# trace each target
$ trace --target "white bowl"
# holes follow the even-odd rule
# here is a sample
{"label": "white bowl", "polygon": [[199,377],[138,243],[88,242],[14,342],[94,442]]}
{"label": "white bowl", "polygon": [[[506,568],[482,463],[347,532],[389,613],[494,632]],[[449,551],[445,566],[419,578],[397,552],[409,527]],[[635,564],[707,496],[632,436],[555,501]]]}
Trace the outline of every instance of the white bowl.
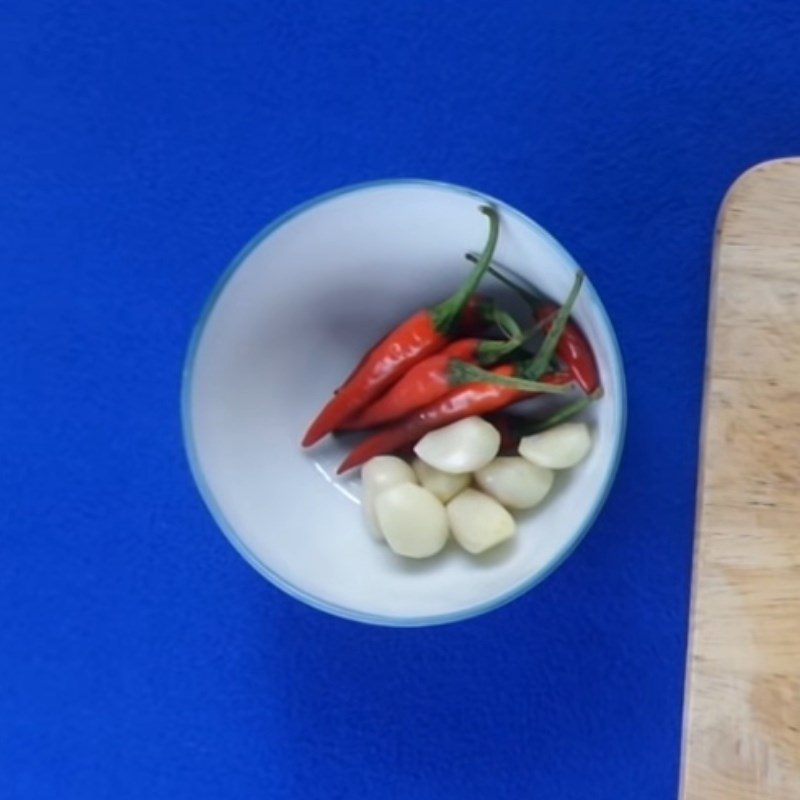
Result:
{"label": "white bowl", "polygon": [[[606,395],[591,409],[596,444],[586,461],[560,478],[557,490],[536,511],[520,518],[516,541],[478,559],[451,545],[437,557],[419,563],[402,559],[367,534],[360,514],[358,476],[334,476],[347,446],[332,438],[304,453],[299,443],[307,425],[366,348],[414,310],[450,295],[468,269],[463,253],[483,248],[488,225],[477,206],[490,201],[500,210],[501,226],[496,258],[555,299],[564,299],[572,283],[577,264],[543,228],[503,202],[461,187],[419,180],[390,180],[344,188],[305,203],[264,228],[233,261],[215,287],[192,336],[183,375],[182,412],[185,443],[194,477],[206,504],[228,539],[255,569],[286,592],[324,611],[361,621],[392,625],[422,625],[448,622],[483,613],[530,589],[565,559],[593,522],[613,481],[622,446],[626,411],[623,369],[614,333],[600,300],[587,280],[573,313],[594,346]],[[498,284],[487,280],[482,290],[496,291]]]}

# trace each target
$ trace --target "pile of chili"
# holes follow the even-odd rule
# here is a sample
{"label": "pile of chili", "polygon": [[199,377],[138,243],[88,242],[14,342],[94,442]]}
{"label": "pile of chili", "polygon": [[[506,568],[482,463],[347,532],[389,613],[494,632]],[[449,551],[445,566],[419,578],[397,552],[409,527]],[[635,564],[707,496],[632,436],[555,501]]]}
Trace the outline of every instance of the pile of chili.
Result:
{"label": "pile of chili", "polygon": [[[526,334],[518,333],[504,341],[467,338],[455,340],[439,353],[429,357],[415,365],[406,373],[384,394],[341,426],[341,430],[358,430],[377,426],[397,419],[437,399],[460,384],[451,370],[454,362],[459,361],[481,365],[491,365],[518,349],[531,336],[530,332]],[[506,329],[512,327],[507,322],[501,326]]]}
{"label": "pile of chili", "polygon": [[[600,386],[599,376],[593,350],[581,328],[571,319],[565,327],[556,349],[556,353],[579,387],[588,395],[594,393]],[[512,279],[493,262],[490,271],[493,276],[513,289],[530,307],[535,320],[546,325],[557,309],[557,305],[543,295],[530,288],[526,288]],[[467,259],[474,262],[477,257],[473,254],[467,254]]]}
{"label": "pile of chili", "polygon": [[371,350],[353,373],[334,395],[311,424],[302,441],[303,446],[310,446],[332,431],[371,402],[413,366],[429,356],[443,349],[449,342],[460,321],[462,313],[473,295],[481,279],[489,267],[498,238],[499,221],[496,209],[489,206],[481,206],[480,210],[489,218],[489,233],[486,245],[471,273],[455,294],[432,308],[420,310],[392,331]]}
{"label": "pile of chili", "polygon": [[339,467],[337,472],[342,473],[365,462],[375,456],[392,452],[421,438],[425,433],[469,416],[480,416],[497,411],[523,399],[545,391],[559,391],[572,380],[570,374],[547,371],[584,279],[583,273],[579,270],[567,300],[549,322],[549,329],[535,357],[529,361],[502,365],[488,371],[474,364],[454,359],[448,364],[449,380],[462,385],[367,438],[352,450]]}
{"label": "pile of chili", "polygon": [[[595,356],[585,334],[570,317],[585,275],[579,270],[567,299],[560,307],[535,289],[526,288],[503,272],[493,260],[500,225],[497,212],[492,206],[479,207],[488,219],[489,232],[481,255],[467,254],[474,265],[467,279],[450,298],[412,315],[370,348],[307,429],[301,444],[308,447],[334,431],[380,428],[356,446],[339,466],[340,474],[382,453],[405,452],[428,432],[467,417],[487,415],[501,433],[503,449],[515,449],[521,437],[550,428],[578,414],[602,394]],[[534,328],[524,334],[512,317],[475,291],[488,270],[527,301],[533,316]],[[542,393],[565,393],[574,381],[585,394],[542,420],[534,421],[501,412],[510,405]],[[488,324],[499,329],[506,339],[481,339]],[[537,334],[544,334],[533,357],[522,349]]]}

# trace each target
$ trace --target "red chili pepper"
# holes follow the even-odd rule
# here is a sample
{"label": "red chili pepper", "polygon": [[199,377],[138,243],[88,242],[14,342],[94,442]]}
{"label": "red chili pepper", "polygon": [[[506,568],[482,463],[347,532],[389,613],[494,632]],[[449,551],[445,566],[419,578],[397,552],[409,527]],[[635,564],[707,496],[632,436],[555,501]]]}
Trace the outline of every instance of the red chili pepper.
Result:
{"label": "red chili pepper", "polygon": [[479,331],[486,327],[486,323],[493,321],[493,317],[494,305],[493,301],[479,294],[473,294],[467,302],[458,318],[457,324],[455,327],[459,334],[464,335],[472,335],[474,332]]}
{"label": "red chili pepper", "polygon": [[[478,294],[473,294],[467,302],[459,316],[456,327],[457,332],[462,335],[474,335],[479,331],[485,328],[490,324],[495,324],[498,313],[494,306],[494,301]],[[384,336],[365,353],[342,384],[343,387],[356,375],[376,349],[381,346],[388,337]],[[336,390],[337,394],[342,387]]]}
{"label": "red chili pepper", "polygon": [[[598,372],[592,348],[583,332],[575,322],[569,321],[566,325],[556,348],[556,353],[572,376],[575,381],[585,394],[590,395],[598,389],[600,385]],[[558,306],[551,303],[544,303],[534,309],[534,317],[541,322],[547,323],[558,310]]]}
{"label": "red chili pepper", "polygon": [[[502,384],[487,382],[477,382],[460,386],[432,403],[414,412],[407,417],[377,432],[356,446],[337,469],[342,473],[365,462],[375,456],[393,452],[405,445],[415,442],[428,432],[466,417],[486,414],[498,410],[518,401],[536,395],[528,391]],[[513,380],[517,370],[516,364],[505,364],[491,370],[491,374],[499,378]],[[550,373],[541,378],[542,383],[561,386],[570,382],[570,375],[563,373]]]}
{"label": "red chili pepper", "polygon": [[434,401],[462,383],[457,377],[452,368],[454,360],[477,364],[492,364],[519,347],[526,338],[521,334],[505,341],[485,340],[474,338],[460,339],[450,344],[442,351],[415,365],[386,392],[369,406],[340,427],[344,430],[359,430],[377,426],[400,418]]}
{"label": "red chili pepper", "polygon": [[[570,319],[565,326],[556,348],[556,353],[581,389],[587,394],[591,394],[599,388],[600,384],[598,371],[592,347],[580,327]],[[549,322],[558,311],[557,305],[536,291],[523,287],[493,266],[490,271],[494,276],[517,292],[530,306],[535,319],[547,329]],[[475,261],[474,254],[467,254],[469,261]]]}
{"label": "red chili pepper", "polygon": [[449,341],[468,302],[489,265],[498,237],[498,215],[494,208],[482,205],[481,210],[489,219],[490,229],[486,247],[469,277],[454,295],[431,309],[421,310],[392,331],[371,351],[358,369],[330,400],[312,423],[302,441],[303,446],[311,445],[332,431],[378,396],[417,363],[444,348]]}
{"label": "red chili pepper", "polygon": [[449,378],[448,365],[452,359],[456,358],[471,362],[475,359],[477,346],[480,340],[473,338],[456,340],[439,353],[431,356],[414,366],[399,379],[388,391],[369,406],[340,427],[344,430],[359,430],[379,425],[397,419],[445,394],[452,388]]}

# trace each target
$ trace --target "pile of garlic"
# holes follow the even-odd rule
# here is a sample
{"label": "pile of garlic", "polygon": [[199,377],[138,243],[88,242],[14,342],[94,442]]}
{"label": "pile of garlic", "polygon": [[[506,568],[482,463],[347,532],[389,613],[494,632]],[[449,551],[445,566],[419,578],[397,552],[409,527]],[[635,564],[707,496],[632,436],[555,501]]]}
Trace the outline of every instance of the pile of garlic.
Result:
{"label": "pile of garlic", "polygon": [[509,510],[531,509],[546,497],[554,483],[554,470],[567,469],[579,463],[591,449],[591,435],[585,423],[569,422],[521,439],[517,456],[498,456],[501,438],[497,430],[480,417],[471,417],[429,433],[420,440],[414,449],[416,456],[412,466],[396,456],[377,456],[362,467],[362,505],[369,530],[376,539],[385,540],[395,553],[410,558],[425,558],[436,554],[443,548],[451,531],[456,541],[469,553],[479,554],[512,537],[516,531],[516,523]]}

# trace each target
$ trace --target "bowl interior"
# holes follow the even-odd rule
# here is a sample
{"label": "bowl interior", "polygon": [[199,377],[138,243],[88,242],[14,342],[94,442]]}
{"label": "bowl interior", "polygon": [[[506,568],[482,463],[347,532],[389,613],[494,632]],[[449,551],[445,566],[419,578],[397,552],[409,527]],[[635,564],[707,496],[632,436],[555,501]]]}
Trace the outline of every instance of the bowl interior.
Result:
{"label": "bowl interior", "polygon": [[[586,462],[560,477],[552,495],[536,511],[518,517],[519,531],[514,541],[478,559],[450,544],[440,556],[419,563],[401,559],[366,534],[360,517],[358,476],[334,477],[348,444],[332,438],[304,453],[298,443],[309,421],[373,341],[415,310],[449,295],[468,271],[464,251],[482,249],[488,227],[477,208],[485,197],[456,187],[420,182],[389,182],[344,190],[296,209],[261,233],[236,260],[219,284],[195,332],[184,378],[184,425],[190,461],[202,493],[222,529],[251,564],[284,589],[314,605],[349,617],[392,624],[421,624],[451,620],[484,610],[522,591],[563,560],[598,512],[616,468],[624,425],[624,386],[617,346],[602,305],[587,281],[574,312],[594,346],[606,393],[590,412],[596,443]],[[577,268],[568,255],[549,235],[509,207],[499,204],[502,222],[496,258],[558,300],[566,296]],[[486,281],[488,293],[503,294],[499,283]]]}

